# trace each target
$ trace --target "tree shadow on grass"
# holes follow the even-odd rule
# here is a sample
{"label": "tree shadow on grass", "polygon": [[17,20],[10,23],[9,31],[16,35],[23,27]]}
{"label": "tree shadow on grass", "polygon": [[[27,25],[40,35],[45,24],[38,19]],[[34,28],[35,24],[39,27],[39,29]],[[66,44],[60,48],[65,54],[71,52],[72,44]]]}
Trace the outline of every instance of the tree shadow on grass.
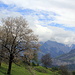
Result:
{"label": "tree shadow on grass", "polygon": [[0,68],[0,72],[4,74],[4,75],[8,75],[7,74],[6,71],[7,73],[7,68],[1,67]]}

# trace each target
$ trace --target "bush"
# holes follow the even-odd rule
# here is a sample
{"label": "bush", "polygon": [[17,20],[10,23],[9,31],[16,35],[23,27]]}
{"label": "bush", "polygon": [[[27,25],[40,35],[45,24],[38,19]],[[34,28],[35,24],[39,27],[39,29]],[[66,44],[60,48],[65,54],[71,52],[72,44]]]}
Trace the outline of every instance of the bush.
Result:
{"label": "bush", "polygon": [[67,66],[65,66],[61,65],[59,68],[60,72],[58,72],[62,75],[70,75],[69,70],[68,72]]}
{"label": "bush", "polygon": [[32,66],[36,66],[38,65],[33,62],[32,63]]}
{"label": "bush", "polygon": [[44,73],[48,73],[47,69],[46,69],[41,66],[35,68],[36,71]]}
{"label": "bush", "polygon": [[75,75],[75,71],[74,72],[73,70],[72,75]]}
{"label": "bush", "polygon": [[37,66],[39,66],[39,63],[37,63]]}
{"label": "bush", "polygon": [[51,70],[52,71],[54,72],[59,70],[59,68],[57,67],[52,67]]}

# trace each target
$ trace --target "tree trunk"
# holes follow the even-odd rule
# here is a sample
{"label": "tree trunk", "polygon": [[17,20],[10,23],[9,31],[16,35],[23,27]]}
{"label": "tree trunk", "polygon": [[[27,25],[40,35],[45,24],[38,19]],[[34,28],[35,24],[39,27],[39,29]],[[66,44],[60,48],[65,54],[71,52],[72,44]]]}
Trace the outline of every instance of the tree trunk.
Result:
{"label": "tree trunk", "polygon": [[2,50],[0,53],[0,66],[1,68],[2,58]]}
{"label": "tree trunk", "polygon": [[7,74],[10,75],[11,73],[11,69],[13,60],[13,56],[14,55],[10,54],[9,62]]}
{"label": "tree trunk", "polygon": [[1,60],[0,62],[0,68],[1,66]]}
{"label": "tree trunk", "polygon": [[0,66],[1,68],[2,59],[1,57],[0,60]]}

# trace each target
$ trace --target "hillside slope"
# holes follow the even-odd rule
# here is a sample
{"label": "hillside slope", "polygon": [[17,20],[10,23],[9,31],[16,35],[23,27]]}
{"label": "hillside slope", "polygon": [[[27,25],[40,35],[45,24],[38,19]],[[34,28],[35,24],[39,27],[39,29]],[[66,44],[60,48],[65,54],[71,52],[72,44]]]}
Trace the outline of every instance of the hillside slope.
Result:
{"label": "hillside slope", "polygon": [[[38,66],[34,67],[34,69],[30,67],[28,68],[23,67],[25,66],[18,66],[14,64],[13,63],[12,68],[11,75],[61,75],[56,72],[53,72],[48,69],[45,68],[41,66]],[[3,63],[2,66],[1,68],[0,66],[0,75],[6,75],[7,69],[7,65]]]}
{"label": "hillside slope", "polygon": [[74,63],[75,59],[75,49],[72,50],[68,53],[65,54],[58,57],[57,59],[65,61],[69,61],[73,63]]}
{"label": "hillside slope", "polygon": [[74,49],[69,52],[57,57],[53,59],[53,65],[60,65],[58,66],[63,65],[74,65],[75,63],[75,49]]}

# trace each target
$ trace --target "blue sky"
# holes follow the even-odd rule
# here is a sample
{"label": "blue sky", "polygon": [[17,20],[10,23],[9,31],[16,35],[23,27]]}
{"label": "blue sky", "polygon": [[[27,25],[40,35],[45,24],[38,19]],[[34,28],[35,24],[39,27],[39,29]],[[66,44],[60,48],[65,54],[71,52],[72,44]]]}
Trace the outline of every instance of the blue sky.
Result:
{"label": "blue sky", "polygon": [[37,0],[39,1],[35,0],[10,0],[12,1],[8,0],[0,0],[0,17],[1,15],[0,20],[1,18],[5,18],[9,16],[15,17],[20,16],[26,17],[25,18],[28,22],[30,26],[33,30],[35,34],[39,35],[39,41],[44,41],[44,42],[48,40],[56,41],[61,43],[68,44],[74,44],[75,42],[75,3],[74,5],[75,1],[73,0],[65,0],[67,1],[63,0]]}

